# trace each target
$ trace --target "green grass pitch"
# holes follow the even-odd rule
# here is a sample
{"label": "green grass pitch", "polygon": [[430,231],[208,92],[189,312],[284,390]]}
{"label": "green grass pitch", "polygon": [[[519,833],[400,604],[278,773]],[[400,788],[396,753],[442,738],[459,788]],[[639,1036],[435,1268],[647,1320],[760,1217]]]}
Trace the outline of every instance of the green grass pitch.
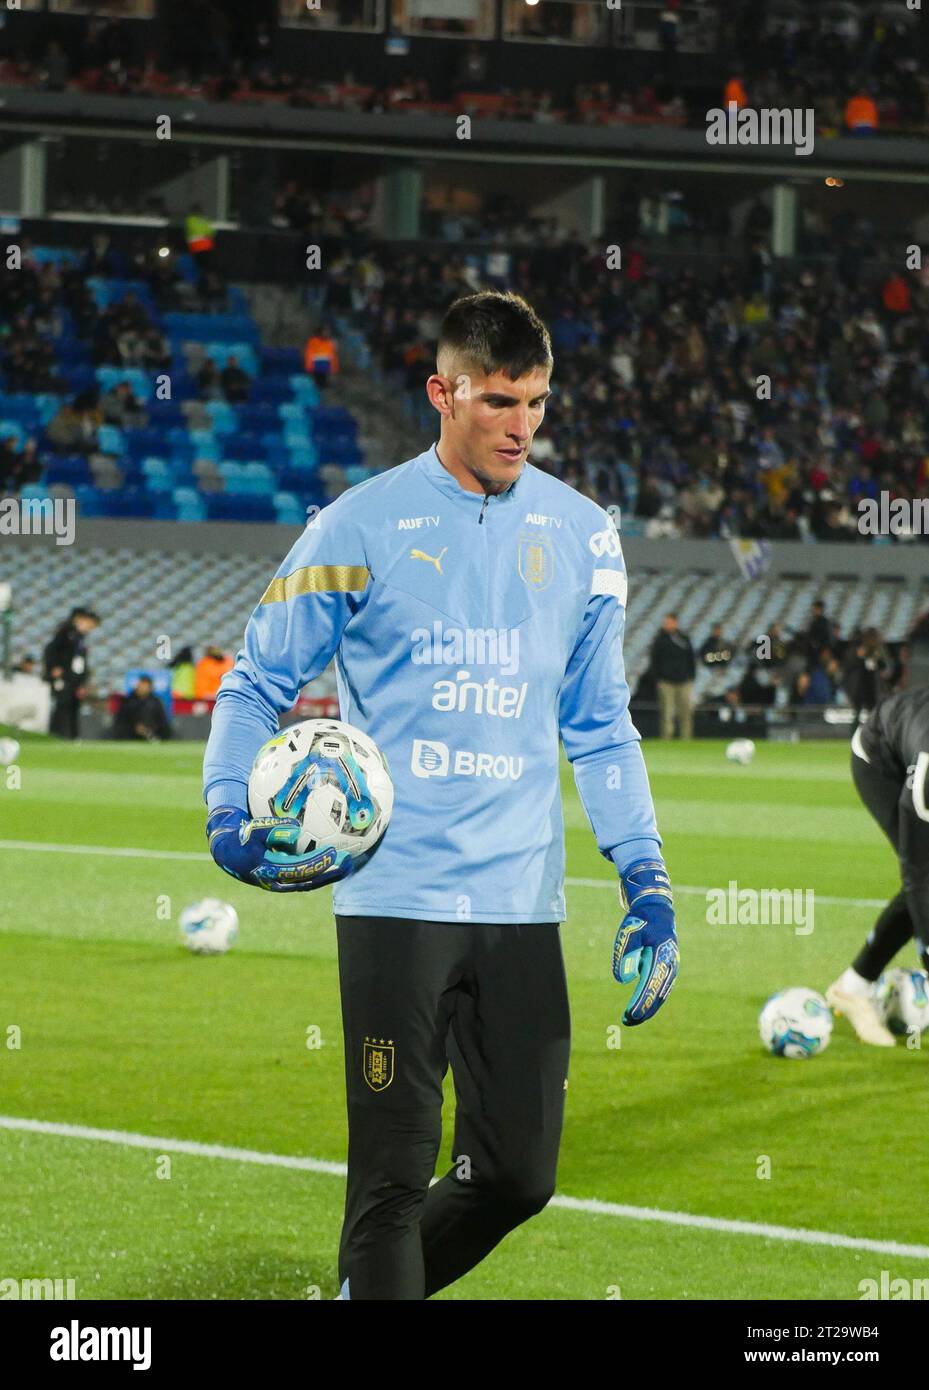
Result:
{"label": "green grass pitch", "polygon": [[[913,1244],[929,1237],[914,1166],[925,1145],[926,1054],[916,1049],[865,1049],[840,1019],[827,1052],[807,1063],[770,1059],[757,1041],[757,1013],[770,992],[793,983],[824,989],[855,952],[877,911],[850,900],[885,898],[897,890],[894,855],[854,796],[845,744],[760,745],[751,768],[726,763],[722,744],[648,745],[646,755],[669,867],[677,885],[814,889],[815,930],[802,936],[788,926],[710,926],[700,892],[677,896],[683,973],[665,1010],[649,1025],[614,1036],[625,995],[611,978],[610,957],[618,916],[614,872],[598,853],[566,762],[563,767],[569,884],[564,940],[573,1011],[572,1066],[558,1190],[574,1198]],[[199,746],[62,745],[26,738],[20,757],[22,788],[0,786],[0,1114],[338,1162],[345,1158],[343,1065],[331,892],[277,897],[238,885],[205,861],[68,851],[74,845],[204,853]],[[159,1149],[0,1129],[0,1278],[73,1277],[78,1298],[331,1298],[336,1292],[336,1255],[344,1185],[341,1176],[199,1155],[170,1154],[170,1177]],[[689,1227],[553,1206],[508,1238],[477,1270],[441,1296],[459,1299],[858,1298],[861,1279],[929,1275],[921,1258]],[[205,894],[225,897],[239,910],[241,939],[226,958],[194,958],[177,942],[177,914]],[[322,1045],[306,1046],[314,1027]]]}

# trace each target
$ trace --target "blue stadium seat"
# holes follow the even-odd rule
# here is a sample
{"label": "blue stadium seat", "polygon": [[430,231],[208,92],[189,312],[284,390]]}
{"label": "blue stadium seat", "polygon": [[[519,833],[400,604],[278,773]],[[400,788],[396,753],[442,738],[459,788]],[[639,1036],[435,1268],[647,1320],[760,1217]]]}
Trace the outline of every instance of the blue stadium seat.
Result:
{"label": "blue stadium seat", "polygon": [[56,414],[62,403],[60,396],[50,393],[42,393],[36,395],[32,398],[36,408],[39,422],[44,426]]}
{"label": "blue stadium seat", "polygon": [[183,519],[178,515],[178,509],[170,492],[157,492],[155,496],[155,503],[153,515],[153,519],[172,521]]}
{"label": "blue stadium seat", "polygon": [[274,494],[273,501],[275,509],[276,519],[279,524],[296,525],[304,525],[306,521],[306,514],[298,499],[292,492],[279,492]]}
{"label": "blue stadium seat", "polygon": [[59,374],[67,389],[70,394],[75,394],[92,389],[97,383],[94,368],[90,365],[83,365],[62,370]]}
{"label": "blue stadium seat", "polygon": [[254,350],[250,344],[238,341],[226,342],[211,340],[203,344],[206,353],[220,368],[224,368],[229,358],[233,356],[237,357],[239,366],[251,377],[256,377],[258,372],[257,360]]}
{"label": "blue stadium seat", "polygon": [[229,462],[224,461],[217,465],[218,470],[223,479],[225,494],[269,496],[273,493],[276,485],[272,474],[266,465]]}
{"label": "blue stadium seat", "polygon": [[312,441],[307,445],[302,445],[285,447],[284,453],[291,467],[304,470],[312,470],[317,468],[319,464],[319,450]]}
{"label": "blue stadium seat", "polygon": [[130,293],[151,312],[155,313],[155,305],[151,290],[145,280],[137,280],[120,277],[108,277],[92,276],[86,278],[86,283],[91,292],[98,307],[105,308],[124,299]]}
{"label": "blue stadium seat", "polygon": [[149,518],[154,515],[155,505],[155,498],[148,490],[136,488],[111,490],[101,493],[101,514],[110,517]]}
{"label": "blue stadium seat", "polygon": [[153,426],[142,429],[127,429],[124,433],[127,454],[132,459],[140,461],[149,456],[159,456],[166,442],[166,436],[164,431]]}
{"label": "blue stadium seat", "polygon": [[288,379],[271,377],[272,378],[259,378],[252,385],[250,396],[250,404],[268,403],[275,406],[290,399],[291,391]]}
{"label": "blue stadium seat", "polygon": [[208,401],[204,407],[212,422],[213,429],[216,434],[226,436],[238,433],[240,428],[240,419],[234,407],[225,401]]}
{"label": "blue stadium seat", "polygon": [[146,402],[152,393],[152,375],[138,367],[120,367],[113,365],[104,365],[96,368],[96,379],[101,391],[108,391],[118,384],[126,382],[131,386],[134,394]]}
{"label": "blue stadium seat", "polygon": [[175,489],[173,493],[173,500],[178,520],[192,522],[206,521],[207,515],[206,499],[192,487],[183,486]]}
{"label": "blue stadium seat", "polygon": [[189,440],[183,443],[175,441],[170,444],[170,459],[175,469],[190,469],[196,458],[194,450]]}
{"label": "blue stadium seat", "polygon": [[20,499],[43,500],[49,498],[49,493],[47,484],[43,481],[24,485],[19,492]]}
{"label": "blue stadium seat", "polygon": [[224,459],[216,463],[216,470],[222,478],[227,489],[229,488],[230,484],[234,487],[242,475],[242,471],[244,466],[243,462]]}
{"label": "blue stadium seat", "polygon": [[278,423],[277,409],[274,405],[266,403],[254,404],[248,403],[238,407],[238,412],[241,430],[255,432],[261,434],[274,429]]}
{"label": "blue stadium seat", "polygon": [[125,454],[127,446],[125,437],[120,429],[110,424],[101,424],[98,429],[97,440],[99,451],[119,457]]}
{"label": "blue stadium seat", "polygon": [[140,471],[149,490],[159,492],[173,491],[177,481],[175,471],[171,464],[164,459],[155,457],[147,457],[142,463]]}
{"label": "blue stadium seat", "polygon": [[360,450],[354,446],[340,445],[330,449],[321,449],[320,454],[322,460],[326,463],[334,464],[347,469],[363,465],[363,456]]}
{"label": "blue stadium seat", "polygon": [[79,514],[86,518],[103,516],[102,501],[104,495],[101,490],[91,485],[75,486],[74,492]]}
{"label": "blue stadium seat", "polygon": [[261,447],[264,454],[269,457],[280,456],[286,451],[286,447],[283,434],[277,430],[271,430],[261,435]]}
{"label": "blue stadium seat", "polygon": [[[180,401],[172,399],[168,400],[151,399],[147,407],[152,424],[168,428],[182,424],[184,417]],[[174,381],[173,370],[172,372],[172,386]]]}
{"label": "blue stadium seat", "polygon": [[324,490],[318,474],[313,471],[283,469],[278,475],[277,482],[281,490],[296,495],[302,506],[307,506],[314,502],[321,506],[325,505]]}
{"label": "blue stadium seat", "polygon": [[92,474],[89,463],[83,456],[75,456],[57,459],[49,463],[45,471],[45,479],[48,485],[63,484],[76,488],[80,485],[88,485],[92,483]]}
{"label": "blue stadium seat", "polygon": [[222,446],[211,431],[195,429],[189,431],[189,442],[192,449],[194,458],[218,462],[223,453]]}
{"label": "blue stadium seat", "polygon": [[243,479],[251,484],[256,493],[265,494],[271,494],[276,490],[275,475],[268,465],[260,462],[246,462],[243,467]]}
{"label": "blue stadium seat", "polygon": [[124,488],[146,489],[149,485],[148,480],[140,465],[120,461],[120,470],[122,474]]}
{"label": "blue stadium seat", "polygon": [[314,416],[314,422],[318,430],[337,429],[357,429],[357,423],[353,415],[345,407],[337,406],[320,406]]}
{"label": "blue stadium seat", "polygon": [[200,392],[196,381],[181,362],[175,361],[172,365],[170,374],[173,398],[178,403],[196,398]]}
{"label": "blue stadium seat", "polygon": [[173,312],[163,315],[163,328],[172,341],[183,341],[207,344],[228,344],[240,342],[251,350],[258,341],[258,327],[248,314],[208,314]]}
{"label": "blue stadium seat", "polygon": [[50,264],[61,266],[66,265],[77,265],[81,258],[81,253],[71,248],[42,246],[33,246],[31,253],[36,262],[41,265]]}
{"label": "blue stadium seat", "polygon": [[55,353],[58,364],[66,369],[78,366],[91,364],[89,349],[87,345],[77,340],[57,339],[55,347]]}
{"label": "blue stadium seat", "polygon": [[28,429],[39,424],[39,408],[36,404],[35,396],[29,396],[22,392],[16,392],[12,396],[0,396],[0,420],[17,420]]}
{"label": "blue stadium seat", "polygon": [[8,418],[0,419],[0,440],[13,439],[17,448],[21,447],[23,440],[27,436],[23,426],[19,421]]}
{"label": "blue stadium seat", "polygon": [[320,405],[320,392],[312,378],[305,374],[293,374],[289,378],[295,400],[314,409]]}
{"label": "blue stadium seat", "polygon": [[264,457],[264,450],[262,437],[250,432],[236,436],[227,436],[223,442],[223,453],[224,457],[244,462],[258,460]]}
{"label": "blue stadium seat", "polygon": [[299,372],[303,365],[302,353],[296,348],[267,347],[262,349],[261,355],[262,371],[274,375],[290,376]]}

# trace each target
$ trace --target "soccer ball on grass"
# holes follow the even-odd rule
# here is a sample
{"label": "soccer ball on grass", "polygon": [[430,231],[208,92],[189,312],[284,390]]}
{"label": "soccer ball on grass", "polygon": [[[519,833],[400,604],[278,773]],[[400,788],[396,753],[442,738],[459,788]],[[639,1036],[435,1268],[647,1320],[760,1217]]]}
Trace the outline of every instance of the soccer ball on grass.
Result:
{"label": "soccer ball on grass", "polygon": [[207,898],[185,908],[180,917],[180,934],[183,942],[193,953],[207,955],[224,954],[231,948],[238,936],[238,919],[236,911],[231,905],[216,898]]}
{"label": "soccer ball on grass", "polygon": [[929,1027],[929,979],[925,971],[896,968],[881,976],[876,989],[876,1003],[887,1027],[898,1036],[920,1034]]}
{"label": "soccer ball on grass", "polygon": [[775,993],[767,1000],[759,1017],[759,1030],[762,1042],[771,1054],[792,1059],[806,1059],[821,1053],[829,1043],[833,1026],[832,1012],[823,996],[811,989],[803,987],[792,987]]}
{"label": "soccer ball on grass", "polygon": [[755,752],[755,744],[751,739],[735,739],[726,746],[726,759],[747,766],[753,759]]}

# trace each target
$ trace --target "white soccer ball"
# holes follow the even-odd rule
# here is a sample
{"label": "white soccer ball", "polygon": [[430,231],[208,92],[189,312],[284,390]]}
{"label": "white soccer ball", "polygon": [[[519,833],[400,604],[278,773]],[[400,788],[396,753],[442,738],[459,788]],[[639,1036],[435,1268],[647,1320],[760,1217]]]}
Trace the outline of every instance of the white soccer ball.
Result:
{"label": "white soccer ball", "polygon": [[16,762],[20,752],[20,745],[15,739],[8,737],[0,738],[0,766],[8,766]]}
{"label": "white soccer ball", "polygon": [[728,744],[726,750],[726,759],[747,766],[753,759],[755,752],[755,742],[749,739],[735,739]]}
{"label": "white soccer ball", "polygon": [[805,1059],[821,1053],[829,1043],[833,1027],[833,1015],[825,999],[816,991],[803,987],[792,987],[775,993],[767,1000],[759,1017],[759,1030],[762,1042],[771,1054],[794,1059]]}
{"label": "white soccer ball", "polygon": [[231,948],[238,936],[238,919],[236,911],[231,905],[215,898],[207,898],[185,908],[180,917],[180,933],[183,943],[193,952],[199,954],[223,954]]}
{"label": "white soccer ball", "polygon": [[256,757],[248,783],[249,810],[253,817],[281,816],[297,818],[303,828],[296,847],[299,854],[318,852],[320,873],[326,875],[326,881],[358,871],[371,857],[384,837],[393,808],[394,789],[386,759],[368,734],[340,720],[312,719],[293,724],[264,744]]}
{"label": "white soccer ball", "polygon": [[885,1023],[892,1032],[898,1035],[922,1034],[929,1026],[929,979],[925,971],[895,968],[881,976],[876,988],[876,1001]]}

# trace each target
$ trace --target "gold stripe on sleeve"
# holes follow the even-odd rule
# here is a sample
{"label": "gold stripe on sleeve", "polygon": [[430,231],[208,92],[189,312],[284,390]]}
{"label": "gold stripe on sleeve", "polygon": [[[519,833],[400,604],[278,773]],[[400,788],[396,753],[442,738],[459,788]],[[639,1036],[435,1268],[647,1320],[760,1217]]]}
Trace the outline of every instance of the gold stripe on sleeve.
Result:
{"label": "gold stripe on sleeve", "polygon": [[310,593],[363,591],[366,587],[370,576],[367,567],[358,565],[315,565],[301,568],[283,578],[279,577],[272,580],[260,601],[260,605],[281,602]]}

